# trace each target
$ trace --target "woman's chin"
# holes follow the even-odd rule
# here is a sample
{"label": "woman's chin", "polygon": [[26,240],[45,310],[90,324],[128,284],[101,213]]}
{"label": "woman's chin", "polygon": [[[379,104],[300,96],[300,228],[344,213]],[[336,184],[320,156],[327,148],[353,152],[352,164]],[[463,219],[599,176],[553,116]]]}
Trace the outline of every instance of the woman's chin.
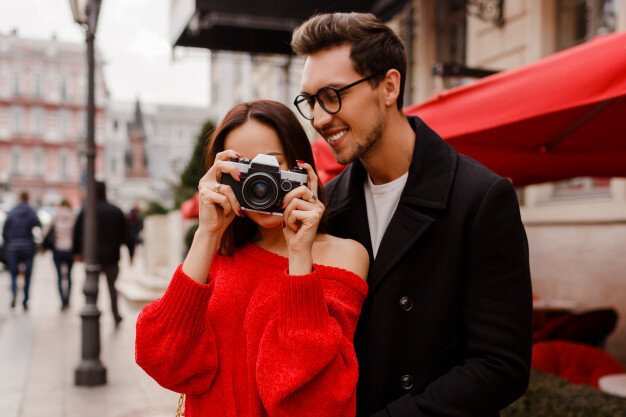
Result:
{"label": "woman's chin", "polygon": [[260,227],[268,229],[274,228],[280,226],[282,223],[282,216],[278,216],[270,214],[255,212],[249,212],[249,211],[245,214]]}

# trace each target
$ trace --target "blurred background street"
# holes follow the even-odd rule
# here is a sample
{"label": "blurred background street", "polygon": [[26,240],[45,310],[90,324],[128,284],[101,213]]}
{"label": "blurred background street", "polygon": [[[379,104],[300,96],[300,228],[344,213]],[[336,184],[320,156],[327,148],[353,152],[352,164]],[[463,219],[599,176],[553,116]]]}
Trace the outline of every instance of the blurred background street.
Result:
{"label": "blurred background street", "polygon": [[[295,110],[293,99],[299,94],[304,58],[293,55],[289,46],[292,30],[315,12],[353,11],[373,13],[391,27],[405,43],[408,59],[403,111],[421,118],[454,148],[511,181],[515,188],[529,244],[533,295],[534,343],[539,344],[563,340],[584,345],[621,368],[626,367],[626,134],[623,121],[626,107],[626,0],[345,0],[298,2],[230,0],[1,0],[0,5],[0,229],[22,193],[26,192],[43,228],[34,227],[36,245],[42,245],[64,199],[74,215],[84,208],[96,180],[106,183],[107,199],[135,223],[134,237],[140,246],[131,266],[127,249],[122,250],[119,280],[121,324],[116,328],[105,278],[99,277],[100,355],[108,380],[80,386],[73,374],[81,359],[81,342],[92,347],[98,339],[83,330],[79,313],[84,304],[85,263],[74,264],[71,306],[62,312],[51,251],[35,256],[29,311],[24,312],[20,301],[11,309],[9,274],[0,262],[0,417],[141,417],[174,416],[178,395],[161,388],[134,363],[134,326],[140,307],[163,294],[176,267],[182,262],[198,222],[197,184],[204,172],[205,139],[234,104],[257,99],[277,100]],[[582,361],[564,352],[542,369],[577,384],[583,381],[600,391],[598,367],[583,368]],[[319,176],[324,184],[343,170],[309,122],[298,115],[311,141]],[[85,12],[87,4],[99,9],[95,23],[78,22],[70,5]],[[95,50],[86,47],[86,39],[95,32]],[[4,242],[0,238],[0,261],[6,262]],[[557,402],[571,404],[567,394]],[[626,372],[621,387],[626,397]],[[561,370],[573,370],[574,379]]]}
{"label": "blurred background street", "polygon": [[[174,416],[176,410],[178,395],[160,387],[134,363],[134,343],[135,323],[139,308],[123,299],[120,304],[120,311],[125,320],[116,329],[109,307],[108,295],[105,282],[101,281],[98,304],[102,314],[101,318],[102,360],[108,370],[108,384],[96,387],[78,387],[74,385],[74,371],[80,359],[80,335],[81,323],[78,312],[85,302],[81,292],[84,279],[84,270],[79,263],[74,270],[74,283],[70,308],[61,312],[53,261],[49,253],[36,256],[29,312],[23,312],[20,305],[13,310],[9,309],[8,271],[0,271],[0,415],[7,417],[156,417]],[[141,273],[141,260],[130,266],[126,255],[121,263],[124,272],[120,274],[119,282],[129,279],[130,275]]]}

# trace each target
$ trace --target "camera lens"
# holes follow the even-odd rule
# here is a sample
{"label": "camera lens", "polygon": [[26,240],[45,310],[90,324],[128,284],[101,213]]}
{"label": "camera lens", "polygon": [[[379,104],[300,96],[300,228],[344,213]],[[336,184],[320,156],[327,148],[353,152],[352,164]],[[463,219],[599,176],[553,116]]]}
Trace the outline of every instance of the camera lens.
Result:
{"label": "camera lens", "polygon": [[263,210],[268,208],[275,204],[278,196],[278,185],[272,176],[263,172],[259,172],[249,175],[246,179],[242,187],[242,196],[247,204],[254,209]]}
{"label": "camera lens", "polygon": [[251,188],[251,190],[253,194],[256,199],[262,199],[266,197],[268,192],[269,192],[269,188],[267,184],[262,182],[256,182]]}

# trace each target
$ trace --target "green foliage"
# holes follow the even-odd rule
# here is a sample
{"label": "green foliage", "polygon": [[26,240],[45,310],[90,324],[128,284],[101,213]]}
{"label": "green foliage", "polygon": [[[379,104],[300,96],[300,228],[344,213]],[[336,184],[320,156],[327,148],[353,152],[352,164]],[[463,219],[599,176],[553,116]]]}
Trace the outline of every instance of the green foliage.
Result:
{"label": "green foliage", "polygon": [[209,120],[204,123],[200,132],[197,137],[196,144],[192,155],[184,170],[182,172],[180,178],[180,184],[174,187],[174,205],[178,208],[182,202],[194,196],[197,191],[199,181],[206,171],[204,160],[205,152],[209,137],[215,128],[215,124]]}
{"label": "green foliage", "polygon": [[166,214],[168,213],[168,209],[158,202],[154,201],[151,201],[148,205],[147,209],[140,213],[140,216],[145,219],[147,217],[151,215],[162,214]]}
{"label": "green foliage", "polygon": [[519,399],[501,412],[501,417],[626,417],[626,399],[604,393],[592,387],[584,385],[575,385],[566,380],[553,375],[531,370],[530,384],[526,393]]}

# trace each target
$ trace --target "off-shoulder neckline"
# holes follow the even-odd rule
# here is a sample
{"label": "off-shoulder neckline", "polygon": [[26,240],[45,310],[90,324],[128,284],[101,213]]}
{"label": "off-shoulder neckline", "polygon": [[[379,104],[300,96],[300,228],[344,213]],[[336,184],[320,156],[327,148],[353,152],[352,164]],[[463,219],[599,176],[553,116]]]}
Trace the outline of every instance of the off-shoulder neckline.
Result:
{"label": "off-shoulder neckline", "polygon": [[[280,269],[287,270],[289,265],[287,257],[284,257],[260,247],[253,243],[249,242],[235,250],[239,251],[261,262],[272,265]],[[347,277],[351,280],[353,279],[359,283],[354,284],[357,288],[364,284],[366,288],[368,282],[355,273],[343,268],[313,263],[314,269],[324,271],[337,273],[342,276]],[[326,278],[332,278],[330,275]]]}

